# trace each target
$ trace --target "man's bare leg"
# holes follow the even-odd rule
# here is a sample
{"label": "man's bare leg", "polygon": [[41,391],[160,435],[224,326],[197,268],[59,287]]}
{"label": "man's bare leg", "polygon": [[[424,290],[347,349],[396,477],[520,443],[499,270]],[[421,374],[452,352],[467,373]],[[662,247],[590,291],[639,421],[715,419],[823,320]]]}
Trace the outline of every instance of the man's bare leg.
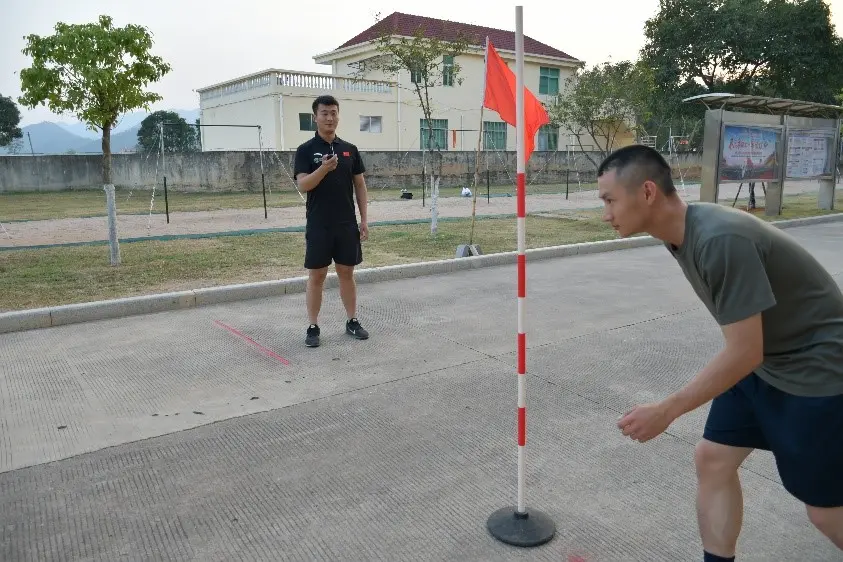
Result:
{"label": "man's bare leg", "polygon": [[336,267],[339,284],[341,298],[347,315],[346,329],[346,333],[360,340],[366,340],[369,336],[368,331],[363,328],[357,318],[357,291],[356,284],[353,273],[354,267],[337,264]]}
{"label": "man's bare leg", "polygon": [[743,501],[738,469],[753,449],[726,446],[703,439],[695,448],[695,461],[698,481],[697,504],[697,513],[699,530],[704,550],[711,554],[726,558],[734,557],[738,538],[741,530],[743,510]]}
{"label": "man's bare leg", "polygon": [[318,324],[318,316],[320,312],[323,294],[324,284],[328,271],[328,267],[308,270],[308,279],[306,287],[306,304],[308,317],[310,324],[314,325]]}
{"label": "man's bare leg", "polygon": [[841,550],[843,550],[843,507],[829,508],[821,508],[808,506],[807,508],[809,519],[816,528],[832,541],[831,542]]}
{"label": "man's bare leg", "polygon": [[335,264],[339,285],[340,294],[347,316],[348,320],[355,318],[357,313],[356,305],[357,291],[356,284],[353,273],[355,267]]}

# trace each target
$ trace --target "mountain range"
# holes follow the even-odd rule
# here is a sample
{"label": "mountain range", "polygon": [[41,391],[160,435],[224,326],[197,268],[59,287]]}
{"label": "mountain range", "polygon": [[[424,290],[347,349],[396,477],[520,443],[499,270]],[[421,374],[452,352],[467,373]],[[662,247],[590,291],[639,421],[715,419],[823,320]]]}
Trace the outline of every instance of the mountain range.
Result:
{"label": "mountain range", "polygon": [[[101,153],[101,132],[88,130],[85,124],[78,122],[56,122],[47,121],[22,127],[23,138],[18,140],[16,147],[9,151],[10,147],[0,148],[0,155],[15,152],[22,154],[69,154]],[[137,134],[141,123],[151,112],[138,111],[124,114],[119,120],[111,135],[111,153],[134,151],[137,144]],[[192,125],[199,117],[199,109],[186,110],[172,109]]]}

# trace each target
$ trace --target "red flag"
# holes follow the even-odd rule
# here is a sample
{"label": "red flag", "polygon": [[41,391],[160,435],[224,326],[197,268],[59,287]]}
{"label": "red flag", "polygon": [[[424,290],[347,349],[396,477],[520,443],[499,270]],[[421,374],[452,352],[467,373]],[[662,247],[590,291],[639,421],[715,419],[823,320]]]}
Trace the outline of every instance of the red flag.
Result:
{"label": "red flag", "polygon": [[[489,40],[486,61],[486,74],[484,100],[483,106],[497,112],[503,121],[515,127],[516,123],[516,77],[496,51]],[[528,161],[534,148],[534,140],[536,133],[541,126],[550,123],[550,119],[544,107],[525,85],[524,100],[525,162]]]}

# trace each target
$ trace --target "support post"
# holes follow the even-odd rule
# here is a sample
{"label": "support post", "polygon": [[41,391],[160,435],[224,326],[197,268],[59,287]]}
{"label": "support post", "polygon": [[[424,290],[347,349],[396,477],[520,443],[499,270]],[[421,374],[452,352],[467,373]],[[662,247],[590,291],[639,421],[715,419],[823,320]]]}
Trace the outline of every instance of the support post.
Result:
{"label": "support post", "polygon": [[535,510],[527,511],[525,493],[526,443],[526,333],[524,324],[526,292],[526,231],[525,227],[526,211],[524,92],[524,59],[523,6],[516,6],[516,125],[517,147],[517,288],[518,292],[517,321],[517,377],[518,383],[517,420],[517,507],[504,507],[494,512],[487,521],[487,527],[491,535],[502,542],[516,546],[529,547],[542,545],[551,540],[555,534],[555,523],[545,514]]}
{"label": "support post", "polygon": [[267,220],[268,216],[266,194],[265,175],[262,152],[262,131],[261,126],[258,126],[259,144],[259,156],[261,172],[261,176],[263,197],[263,202],[265,217]]}

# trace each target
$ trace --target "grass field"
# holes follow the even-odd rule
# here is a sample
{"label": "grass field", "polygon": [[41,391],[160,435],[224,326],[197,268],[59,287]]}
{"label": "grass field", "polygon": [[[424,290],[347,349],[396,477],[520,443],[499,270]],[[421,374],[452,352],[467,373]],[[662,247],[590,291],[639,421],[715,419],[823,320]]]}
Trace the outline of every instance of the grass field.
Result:
{"label": "grass field", "polygon": [[[67,190],[55,192],[14,192],[0,193],[0,222],[106,216],[105,193],[100,189],[84,190]],[[259,208],[263,207],[263,196],[261,190],[253,192],[201,193],[168,192],[168,204],[170,212],[209,211],[227,209],[240,209]],[[117,188],[116,193],[118,214],[146,214],[150,212],[151,190]],[[299,206],[304,204],[298,193],[290,190],[280,191],[276,189],[267,193],[267,206],[273,208]],[[368,192],[370,201],[399,199],[400,190],[372,188]],[[564,185],[528,185],[528,193],[565,193]],[[152,214],[165,214],[164,191],[156,190]],[[514,194],[514,186],[490,186],[490,195]],[[460,187],[440,188],[440,197],[460,197]],[[571,184],[570,189],[573,194],[579,189],[597,189],[594,184]],[[478,199],[486,196],[486,188],[484,184],[477,193]],[[421,187],[413,190],[414,199],[421,199]]]}
{"label": "grass field", "polygon": [[[15,310],[237,283],[299,276],[305,273],[302,266],[304,239],[302,233],[274,233],[250,236],[121,243],[122,265],[116,269],[108,265],[108,246],[102,245],[0,252],[0,311]],[[457,245],[468,242],[470,220],[440,221],[438,236],[431,238],[428,224],[370,227],[370,240],[364,244],[364,267],[369,267],[453,258]],[[532,248],[617,238],[616,233],[601,221],[599,209],[527,217],[527,247]],[[475,230],[475,240],[485,254],[516,250],[515,220],[507,218],[478,220]],[[759,216],[767,221],[830,213],[816,209],[816,195],[786,197],[782,217]],[[838,209],[843,208],[843,193],[835,202]]]}
{"label": "grass field", "polygon": [[[248,236],[189,240],[137,242],[121,244],[122,265],[113,269],[108,262],[108,247],[104,245],[0,252],[0,311],[39,307],[233,283],[255,281],[304,275],[303,264],[304,235],[300,233],[273,233]],[[468,242],[470,220],[440,222],[438,236],[431,240],[429,224],[370,227],[370,240],[364,244],[364,267],[425,261],[454,257],[457,245]],[[614,230],[599,221],[599,216],[592,212],[553,218],[530,217],[527,222],[527,245],[533,247],[615,238]],[[516,249],[515,221],[511,219],[484,219],[475,225],[475,239],[485,254]]]}

